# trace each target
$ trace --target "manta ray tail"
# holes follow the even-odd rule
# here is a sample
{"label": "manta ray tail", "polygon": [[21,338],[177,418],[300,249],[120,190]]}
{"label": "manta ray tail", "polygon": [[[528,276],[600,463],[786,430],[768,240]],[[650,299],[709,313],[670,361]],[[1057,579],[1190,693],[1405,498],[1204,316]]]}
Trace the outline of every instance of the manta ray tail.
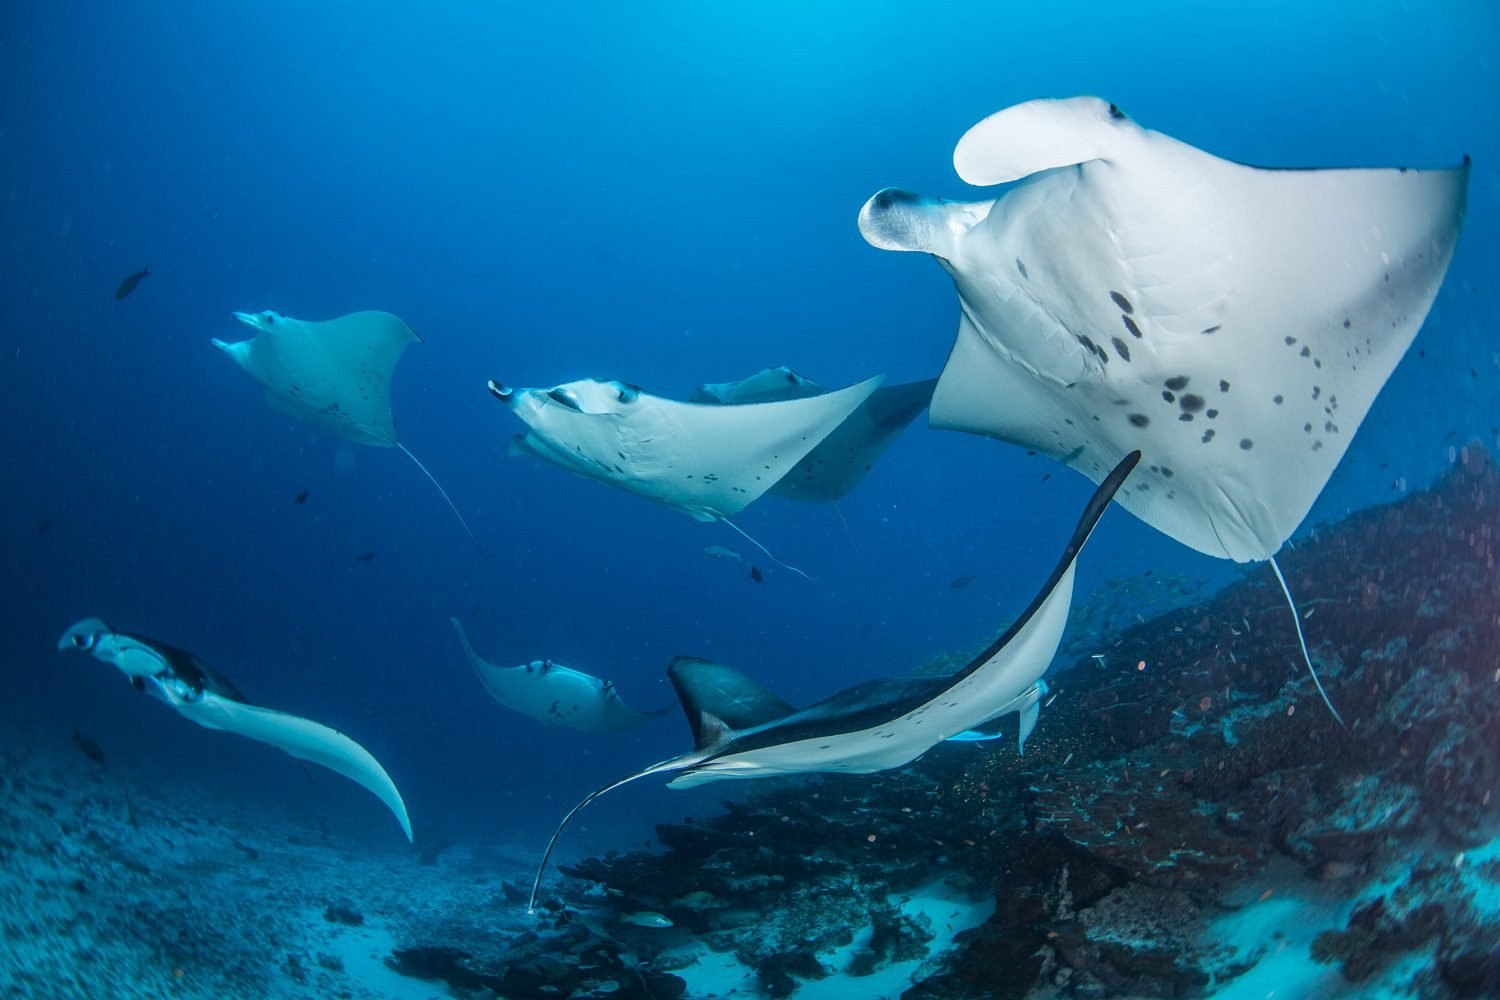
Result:
{"label": "manta ray tail", "polygon": [[781,560],[763,545],[727,518],[720,517],[719,520],[730,527],[765,554],[770,559],[777,564],[811,581],[812,577],[799,568],[786,563]]}
{"label": "manta ray tail", "polygon": [[564,829],[574,816],[594,800],[606,793],[638,779],[656,772],[661,765],[656,765],[613,782],[594,791],[585,797],[564,816],[549,841],[541,857],[528,903],[528,914],[534,914],[541,881],[551,855]]}
{"label": "manta ray tail", "polygon": [[1299,613],[1282,572],[1273,555],[1269,560],[1271,566],[1285,596],[1290,609],[1304,661],[1323,701],[1340,725],[1347,728],[1347,726],[1324,689],[1312,664],[1301,626]]}
{"label": "manta ray tail", "polygon": [[402,443],[396,442],[397,446],[421,471],[438,491],[460,522],[481,556],[487,559],[487,555],[462,515],[443,487],[420,460]]}
{"label": "manta ray tail", "polygon": [[837,501],[832,501],[831,505],[842,524],[846,535],[857,556],[860,550],[853,536],[847,521],[838,505]]}

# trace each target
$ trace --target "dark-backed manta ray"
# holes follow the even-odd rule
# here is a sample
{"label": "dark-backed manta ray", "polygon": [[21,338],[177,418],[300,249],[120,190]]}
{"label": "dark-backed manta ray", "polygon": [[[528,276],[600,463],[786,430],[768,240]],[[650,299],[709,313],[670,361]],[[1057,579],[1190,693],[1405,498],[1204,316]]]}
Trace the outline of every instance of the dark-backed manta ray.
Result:
{"label": "dark-backed manta ray", "polygon": [[795,709],[744,675],[720,664],[679,656],[667,669],[694,736],[694,749],[645,768],[590,793],[564,816],[543,853],[528,906],[533,911],[547,860],[568,822],[584,807],[603,794],[651,774],[673,773],[669,787],[682,788],[724,778],[747,778],[820,772],[870,773],[903,766],[941,742],[955,738],[973,739],[1005,712],[1022,712],[1022,741],[1034,722],[1034,711],[1044,691],[1038,684],[1059,646],[1070,608],[1077,557],[1108,505],[1141,457],[1138,451],[1127,456],[1105,477],[1084,511],[1057,565],[1025,611],[1004,633],[959,671],[949,675],[875,680],[840,693],[801,710]]}
{"label": "dark-backed manta ray", "polygon": [[651,712],[640,712],[626,705],[612,682],[543,659],[514,667],[502,667],[483,658],[473,648],[457,618],[450,618],[468,661],[491,696],[502,705],[545,724],[563,726],[587,732],[599,732],[626,729],[670,710],[670,705]]}
{"label": "dark-backed manta ray", "polygon": [[1142,473],[1117,498],[1123,506],[1162,532],[1208,555],[1240,561],[1270,560],[1307,515],[1373,401],[1426,318],[1453,253],[1464,216],[1469,159],[1456,169],[1263,169],[1228,161],[1138,125],[1106,101],[1088,97],[1023,103],[986,118],[960,138],[953,157],[958,175],[975,186],[1020,182],[994,201],[952,202],[887,188],[862,208],[858,225],[867,242],[882,249],[931,252],[954,279],[961,306],[957,337],[929,408],[931,426],[994,436],[1055,457],[1097,481],[1108,472],[1115,455],[1138,447],[1144,454]]}
{"label": "dark-backed manta ray", "polygon": [[491,379],[488,390],[527,426],[527,432],[512,439],[512,453],[532,454],[579,475],[661,502],[700,521],[722,521],[764,550],[729,519],[775,486],[877,390],[884,376],[877,376],[853,386],[809,397],[732,405],[683,402],[653,395],[633,385],[614,380],[584,379],[545,389],[509,388]]}
{"label": "dark-backed manta ray", "polygon": [[404,321],[389,312],[361,311],[325,321],[298,320],[267,310],[256,313],[235,312],[233,317],[257,331],[252,339],[230,343],[216,338],[211,343],[231,357],[264,388],[267,403],[276,410],[321,427],[353,443],[400,449],[434,485],[478,548],[478,541],[446,491],[419,459],[398,439],[391,407],[391,385],[395,366],[406,347],[421,340]]}
{"label": "dark-backed manta ray", "polygon": [[194,654],[158,640],[115,630],[98,618],[87,618],[66,629],[58,643],[58,649],[82,651],[121,670],[136,689],[152,694],[198,725],[241,735],[276,747],[296,758],[317,763],[351,779],[373,793],[394,814],[409,842],[412,838],[411,824],[400,793],[379,762],[357,743],[337,731],[310,720],[251,704],[227,678]]}
{"label": "dark-backed manta ray", "polygon": [[[767,493],[776,496],[812,503],[833,503],[848,494],[863,478],[893,441],[930,402],[937,379],[891,386],[881,386],[783,476]],[[768,368],[737,382],[704,384],[693,391],[690,402],[732,405],[818,397],[831,391],[787,367]]]}

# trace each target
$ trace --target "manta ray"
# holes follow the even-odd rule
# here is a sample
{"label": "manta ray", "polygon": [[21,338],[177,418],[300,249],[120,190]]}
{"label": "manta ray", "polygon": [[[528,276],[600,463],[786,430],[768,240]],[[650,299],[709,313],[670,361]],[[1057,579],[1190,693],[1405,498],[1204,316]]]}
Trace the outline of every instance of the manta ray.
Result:
{"label": "manta ray", "polygon": [[871,773],[902,766],[949,739],[984,739],[996,719],[1007,712],[1020,712],[1023,746],[1045,689],[1040,682],[1059,645],[1070,608],[1077,558],[1107,506],[1141,458],[1139,451],[1127,455],[1105,478],[1086,507],[1056,567],[1026,609],[1004,633],[957,672],[949,675],[871,681],[797,710],[749,678],[725,666],[690,657],[678,657],[667,669],[693,734],[694,749],[642,769],[590,793],[564,816],[543,853],[528,905],[532,913],[548,859],[568,822],[582,809],[603,794],[651,774],[673,773],[669,787],[682,788],[722,779],[814,773]]}
{"label": "manta ray", "polygon": [[364,445],[398,448],[415,464],[439,492],[477,547],[478,543],[463,516],[436,478],[397,437],[391,406],[391,385],[395,366],[406,347],[421,340],[397,315],[378,311],[357,312],[326,321],[299,320],[268,310],[256,313],[235,312],[233,317],[257,331],[252,339],[230,343],[214,337],[212,344],[227,354],[264,388],[267,403],[279,411],[321,427],[347,440]]}
{"label": "manta ray", "polygon": [[137,690],[149,693],[198,725],[241,735],[279,748],[294,757],[322,765],[360,784],[379,798],[395,816],[409,842],[412,838],[411,824],[400,793],[378,761],[361,746],[339,732],[307,719],[252,704],[227,678],[195,654],[158,640],[116,630],[97,618],[85,618],[67,629],[58,642],[58,649],[84,652],[119,669]]}
{"label": "manta ray", "polygon": [[1050,455],[1098,482],[1125,450],[1141,449],[1144,469],[1117,499],[1146,523],[1200,552],[1237,561],[1268,560],[1286,589],[1273,557],[1304,519],[1378,393],[1422,325],[1453,255],[1465,208],[1469,161],[1454,169],[1267,169],[1230,162],[1137,124],[1105,100],[1086,98],[1030,101],[991,115],[959,139],[953,162],[962,180],[981,187],[1016,182],[1001,198],[958,203],[888,188],[871,197],[859,214],[860,233],[878,249],[930,252],[954,279],[961,306],[957,337],[930,404],[930,425],[988,435]]}
{"label": "manta ray", "polygon": [[[937,379],[892,386],[881,386],[783,476],[767,493],[803,502],[832,503],[847,495],[865,476],[882,454],[931,400]],[[828,394],[831,390],[783,366],[765,369],[737,382],[704,384],[693,392],[690,402],[733,405],[811,398]]]}
{"label": "manta ray", "polygon": [[486,690],[499,703],[545,724],[563,726],[587,732],[601,732],[629,728],[670,709],[670,705],[651,712],[640,712],[626,705],[612,682],[545,660],[533,661],[516,667],[502,667],[479,656],[470,643],[460,622],[455,618],[450,618],[468,660]]}
{"label": "manta ray", "polygon": [[778,484],[810,452],[839,428],[881,385],[882,375],[843,389],[797,398],[731,405],[683,402],[650,394],[639,387],[615,380],[583,379],[549,388],[513,389],[491,379],[488,390],[527,426],[527,432],[512,439],[512,454],[531,454],[575,473],[657,501],[698,520],[723,522],[776,559],[729,519]]}

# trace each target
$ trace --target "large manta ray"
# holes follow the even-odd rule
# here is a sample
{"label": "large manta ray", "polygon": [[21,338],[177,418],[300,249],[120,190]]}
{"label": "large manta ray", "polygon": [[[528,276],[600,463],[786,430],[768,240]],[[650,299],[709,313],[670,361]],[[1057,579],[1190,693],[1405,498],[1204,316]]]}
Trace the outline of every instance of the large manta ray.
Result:
{"label": "large manta ray", "polygon": [[1022,739],[1040,692],[1038,685],[1060,642],[1070,607],[1077,557],[1104,511],[1142,456],[1133,451],[1105,477],[1084,511],[1056,567],[1025,611],[1003,634],[959,671],[947,676],[889,679],[866,683],[797,711],[742,674],[703,660],[679,657],[668,670],[694,736],[694,749],[638,771],[589,794],[564,816],[541,858],[529,904],[533,911],[546,864],[565,826],[581,809],[603,794],[650,774],[675,773],[669,786],[679,788],[725,778],[747,778],[819,772],[872,773],[906,765],[940,742],[958,737],[969,738],[1006,712],[1022,712]]}
{"label": "large manta ray", "polygon": [[841,390],[814,392],[804,396],[730,405],[678,401],[658,396],[619,380],[582,379],[548,388],[511,388],[491,379],[488,390],[527,426],[527,433],[512,438],[512,452],[540,457],[573,473],[662,503],[700,521],[721,521],[784,564],[729,519],[775,486],[876,391],[884,376],[877,376]]}
{"label": "large manta ray", "polygon": [[994,436],[1055,457],[1098,482],[1125,450],[1143,451],[1143,473],[1119,494],[1119,503],[1157,529],[1208,555],[1240,561],[1270,560],[1306,516],[1373,401],[1424,321],[1453,254],[1465,208],[1468,160],[1456,169],[1264,169],[1230,162],[1140,126],[1104,100],[1035,100],[998,112],[967,131],[953,152],[959,177],[975,186],[1020,182],[993,201],[952,202],[888,188],[872,197],[859,214],[860,232],[877,248],[931,253],[954,279],[961,306],[958,334],[930,407],[930,425]]}

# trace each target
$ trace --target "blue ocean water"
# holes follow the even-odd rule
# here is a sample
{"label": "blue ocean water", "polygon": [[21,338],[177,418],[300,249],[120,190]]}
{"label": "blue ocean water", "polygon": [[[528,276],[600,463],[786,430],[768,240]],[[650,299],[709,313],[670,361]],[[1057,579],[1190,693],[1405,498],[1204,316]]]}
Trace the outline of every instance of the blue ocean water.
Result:
{"label": "blue ocean water", "polygon": [[[732,533],[505,452],[519,424],[485,392],[486,378],[527,387],[603,375],[672,395],[783,363],[831,386],[885,372],[893,383],[935,376],[950,346],[957,312],[950,282],[931,262],[871,250],[854,227],[859,205],[887,184],[961,198],[949,157],[956,137],[986,114],[1033,96],[1104,95],[1144,124],[1231,159],[1274,165],[1446,166],[1474,156],[1466,234],[1431,315],[1303,529],[1429,483],[1466,440],[1498,443],[1500,356],[1493,328],[1500,196],[1496,8],[1485,2],[1193,4],[717,4],[85,3],[11,4],[0,17],[0,561],[0,712],[64,733],[76,729],[165,782],[202,783],[281,811],[330,801],[340,821],[395,837],[367,795],[330,778],[311,787],[277,754],[192,727],[135,695],[102,665],[52,651],[63,627],[89,613],[198,651],[260,702],[328,722],[370,747],[401,786],[419,833],[540,840],[577,795],[688,742],[676,715],[623,734],[586,738],[504,713],[479,691],[445,620],[460,616],[479,650],[502,664],[545,657],[614,679],[628,702],[650,708],[672,699],[663,668],[679,652],[713,658],[751,672],[797,703],[982,642],[1031,598],[1091,489],[1081,477],[1009,445],[913,425],[839,511],[766,498],[739,518],[742,527],[817,578],[810,583],[759,559]],[[369,308],[399,313],[424,339],[397,368],[393,405],[404,441],[437,475],[475,529],[488,559],[479,558],[436,493],[398,453],[350,445],[266,408],[255,386],[208,343],[244,335],[230,311],[270,309],[313,320]],[[1143,572],[1221,583],[1239,570],[1193,554],[1116,509],[1087,552],[1079,594]],[[640,841],[654,821],[713,808],[721,794],[641,788],[596,808],[580,846]],[[713,543],[740,549],[767,572],[764,585],[701,551]],[[152,274],[123,302],[112,297],[119,280],[148,264]]]}

